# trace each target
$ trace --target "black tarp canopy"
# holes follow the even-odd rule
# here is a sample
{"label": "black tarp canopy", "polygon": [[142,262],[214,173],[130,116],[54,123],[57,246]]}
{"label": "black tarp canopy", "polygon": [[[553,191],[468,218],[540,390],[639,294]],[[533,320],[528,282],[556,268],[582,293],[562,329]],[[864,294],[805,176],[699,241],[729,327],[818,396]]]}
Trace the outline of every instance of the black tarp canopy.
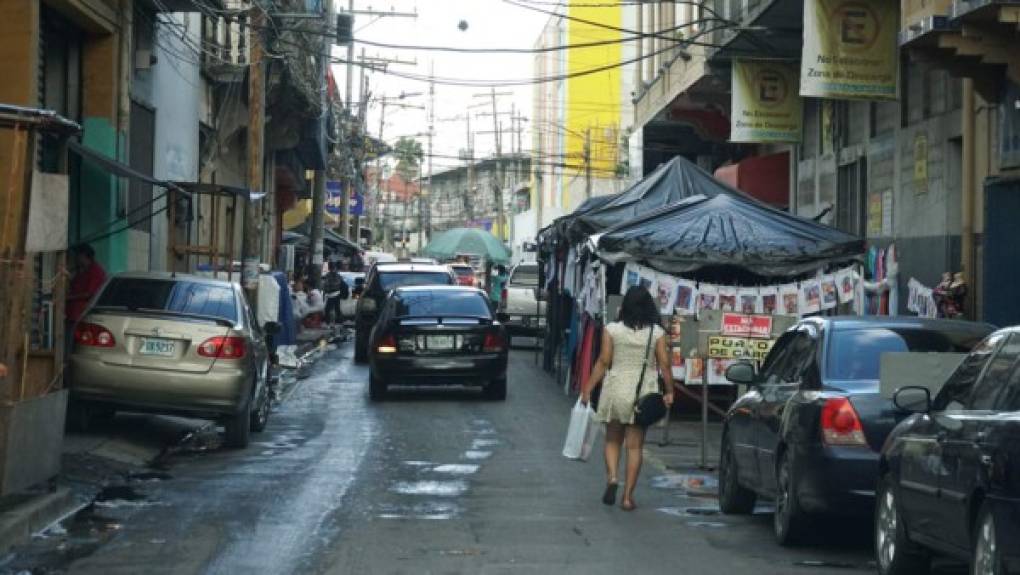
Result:
{"label": "black tarp canopy", "polygon": [[763,277],[790,277],[812,272],[827,264],[849,261],[865,252],[863,239],[817,222],[776,209],[720,182],[691,162],[678,157],[604,207],[581,217],[573,225],[607,230],[597,237],[597,249],[607,259],[627,259],[645,261],[661,271],[679,273],[725,269],[746,272]]}

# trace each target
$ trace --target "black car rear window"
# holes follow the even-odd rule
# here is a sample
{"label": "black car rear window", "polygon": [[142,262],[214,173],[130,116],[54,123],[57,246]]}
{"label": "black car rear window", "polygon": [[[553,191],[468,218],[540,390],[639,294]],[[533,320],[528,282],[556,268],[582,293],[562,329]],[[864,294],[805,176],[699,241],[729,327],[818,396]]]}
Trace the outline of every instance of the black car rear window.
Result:
{"label": "black car rear window", "polygon": [[432,291],[424,290],[400,294],[396,299],[394,313],[396,317],[404,318],[409,317],[451,317],[455,316],[484,318],[491,319],[491,313],[488,303],[482,294],[474,291],[470,292],[438,290]]}
{"label": "black car rear window", "polygon": [[234,291],[228,287],[184,280],[131,278],[113,278],[97,300],[96,307],[124,309],[133,311],[144,310],[190,314],[226,319],[232,322],[237,322],[237,304]]}
{"label": "black car rear window", "polygon": [[829,380],[879,380],[880,354],[888,352],[934,352],[967,353],[983,339],[986,333],[974,330],[938,330],[914,328],[886,327],[834,331],[830,340],[827,358],[826,376]]}
{"label": "black car rear window", "polygon": [[460,276],[474,276],[474,271],[472,267],[466,266],[456,266],[452,268],[455,273]]}
{"label": "black car rear window", "polygon": [[416,271],[412,272],[379,272],[379,284],[383,292],[387,292],[392,289],[405,286],[438,285],[451,285],[453,281],[449,273],[441,272],[433,272]]}

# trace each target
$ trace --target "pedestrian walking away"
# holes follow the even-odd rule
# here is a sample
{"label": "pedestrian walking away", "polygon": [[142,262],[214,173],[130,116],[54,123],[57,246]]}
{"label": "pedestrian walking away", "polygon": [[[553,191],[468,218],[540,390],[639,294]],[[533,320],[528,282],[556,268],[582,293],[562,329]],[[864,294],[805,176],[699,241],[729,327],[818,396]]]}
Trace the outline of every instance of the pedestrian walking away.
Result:
{"label": "pedestrian walking away", "polygon": [[660,324],[659,311],[650,293],[640,285],[628,289],[621,305],[618,321],[608,324],[604,330],[601,350],[589,380],[582,389],[582,403],[586,405],[590,402],[592,393],[597,387],[602,386],[595,419],[606,426],[604,453],[607,483],[602,501],[607,505],[615,504],[618,485],[618,472],[621,452],[626,446],[626,464],[625,483],[621,507],[628,512],[636,507],[633,496],[641,468],[645,428],[635,423],[635,398],[657,390],[658,382],[655,366],[664,381],[663,398],[667,409],[671,407],[674,400],[667,334]]}

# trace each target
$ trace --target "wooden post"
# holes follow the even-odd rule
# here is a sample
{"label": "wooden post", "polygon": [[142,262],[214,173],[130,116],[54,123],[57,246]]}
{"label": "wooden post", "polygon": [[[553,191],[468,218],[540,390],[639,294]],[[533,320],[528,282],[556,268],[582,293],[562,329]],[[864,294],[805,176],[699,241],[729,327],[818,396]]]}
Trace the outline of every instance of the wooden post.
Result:
{"label": "wooden post", "polygon": [[[265,114],[263,34],[266,24],[266,16],[264,10],[256,4],[252,7],[250,33],[249,97],[248,102],[249,114],[247,148],[247,184],[251,193],[259,193],[263,190],[264,180],[264,158],[263,145],[265,126]],[[265,199],[255,202],[249,198],[245,205],[241,279],[250,305],[257,306],[257,297],[259,266],[261,254],[261,233],[262,203]],[[232,266],[232,261],[227,264]]]}

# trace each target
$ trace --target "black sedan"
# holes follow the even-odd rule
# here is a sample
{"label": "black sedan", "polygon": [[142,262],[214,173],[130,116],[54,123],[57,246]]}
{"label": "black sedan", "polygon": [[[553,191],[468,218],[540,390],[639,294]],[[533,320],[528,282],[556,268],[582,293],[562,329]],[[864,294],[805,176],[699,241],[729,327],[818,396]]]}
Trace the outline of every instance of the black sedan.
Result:
{"label": "black sedan", "polygon": [[794,544],[807,532],[814,517],[821,514],[850,515],[870,513],[873,508],[880,448],[900,417],[891,402],[879,395],[879,356],[886,352],[968,352],[993,330],[991,326],[966,322],[888,317],[831,317],[804,319],[779,338],[757,374],[749,363],[732,365],[726,375],[731,381],[751,387],[730,409],[726,417],[720,455],[719,486],[720,506],[724,513],[751,513],[758,496],[775,499],[774,531],[778,543],[785,545]]}
{"label": "black sedan", "polygon": [[508,340],[505,329],[495,317],[485,293],[475,288],[455,286],[420,286],[394,288],[384,305],[379,320],[371,334],[368,349],[370,365],[370,399],[377,400],[384,398],[390,385],[435,386],[462,385],[481,387],[488,399],[505,400],[507,391]]}
{"label": "black sedan", "polygon": [[1020,568],[1020,456],[1020,328],[1015,327],[995,332],[972,352],[951,375],[932,402],[930,391],[921,387],[904,387],[893,398],[899,409],[915,413],[892,431],[882,452],[875,524],[876,549],[880,573],[887,575],[919,575],[927,572],[933,551],[969,561],[974,575],[1002,575]]}

